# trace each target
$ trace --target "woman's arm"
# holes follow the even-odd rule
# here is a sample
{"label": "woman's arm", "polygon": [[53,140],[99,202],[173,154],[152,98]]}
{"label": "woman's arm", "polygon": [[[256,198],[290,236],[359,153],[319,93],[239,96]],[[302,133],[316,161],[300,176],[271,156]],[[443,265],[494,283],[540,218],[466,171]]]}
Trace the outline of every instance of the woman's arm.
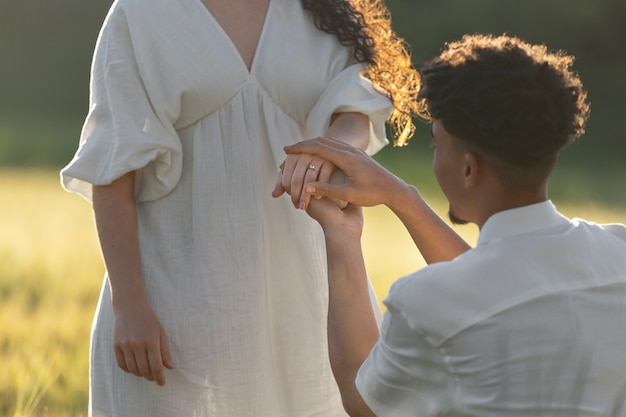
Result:
{"label": "woman's arm", "polygon": [[324,136],[338,140],[342,142],[360,149],[365,150],[369,144],[370,134],[370,123],[367,115],[360,113],[336,113],[332,116],[329,128]]}
{"label": "woman's arm", "polygon": [[109,185],[93,187],[93,206],[101,248],[108,273],[115,319],[113,340],[117,364],[123,370],[151,381],[155,381],[160,385],[165,385],[165,380],[163,366],[173,368],[167,344],[167,340],[164,330],[148,303],[141,270],[137,226],[135,194],[135,172],[129,172]]}

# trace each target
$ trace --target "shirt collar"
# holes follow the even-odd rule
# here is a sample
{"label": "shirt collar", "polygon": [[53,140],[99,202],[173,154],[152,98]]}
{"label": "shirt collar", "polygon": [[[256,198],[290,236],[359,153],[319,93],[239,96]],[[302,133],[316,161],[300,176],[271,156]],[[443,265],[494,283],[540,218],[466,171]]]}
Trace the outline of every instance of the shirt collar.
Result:
{"label": "shirt collar", "polygon": [[547,200],[539,203],[507,210],[496,213],[489,218],[482,227],[477,243],[479,245],[489,243],[497,239],[512,236],[529,233],[557,226],[569,222],[569,219],[559,213],[551,201]]}

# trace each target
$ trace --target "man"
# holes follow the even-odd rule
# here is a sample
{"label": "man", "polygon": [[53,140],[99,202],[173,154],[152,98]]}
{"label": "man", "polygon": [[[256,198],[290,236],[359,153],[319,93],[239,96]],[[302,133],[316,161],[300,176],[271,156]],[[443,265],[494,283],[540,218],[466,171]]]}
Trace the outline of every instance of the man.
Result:
{"label": "man", "polygon": [[[626,416],[626,226],[600,225],[562,216],[547,198],[548,178],[561,149],[583,133],[589,109],[580,80],[570,69],[573,58],[511,37],[474,35],[448,45],[441,55],[423,66],[421,96],[430,112],[434,173],[449,203],[449,216],[454,223],[474,222],[481,230],[476,248],[471,249],[433,213],[416,191],[360,151],[330,139],[307,141],[285,149],[289,153],[307,153],[330,162],[346,172],[346,184],[309,183],[304,191],[315,196],[306,209],[324,228],[328,253],[330,302],[328,325],[330,360],[346,409],[351,416]],[[371,312],[360,242],[362,218],[359,206],[386,204],[404,223],[430,265],[394,283],[385,302],[387,309],[380,334]],[[322,196],[343,199],[351,204],[343,211]]]}

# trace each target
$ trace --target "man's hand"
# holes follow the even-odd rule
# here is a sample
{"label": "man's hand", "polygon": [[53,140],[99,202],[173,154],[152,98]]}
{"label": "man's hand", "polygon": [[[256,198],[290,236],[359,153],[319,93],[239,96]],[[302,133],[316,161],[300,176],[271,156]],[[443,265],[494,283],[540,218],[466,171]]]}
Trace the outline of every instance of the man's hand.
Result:
{"label": "man's hand", "polygon": [[349,204],[342,208],[335,202],[327,198],[312,199],[307,209],[309,216],[319,222],[323,229],[326,236],[326,240],[333,239],[341,240],[354,238],[360,239],[363,227],[363,216],[361,207]]}

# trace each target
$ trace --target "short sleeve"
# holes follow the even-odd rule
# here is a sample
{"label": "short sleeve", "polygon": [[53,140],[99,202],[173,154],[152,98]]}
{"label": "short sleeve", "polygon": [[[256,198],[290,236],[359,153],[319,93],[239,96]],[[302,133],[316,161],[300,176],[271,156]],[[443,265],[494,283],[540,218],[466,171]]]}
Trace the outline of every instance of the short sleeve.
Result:
{"label": "short sleeve", "polygon": [[616,236],[625,242],[626,242],[626,227],[622,224],[612,223],[614,224],[607,224],[601,225],[602,228],[612,234]]}
{"label": "short sleeve", "polygon": [[423,337],[412,329],[404,319],[401,313],[389,308],[385,314],[379,340],[357,374],[356,386],[366,404],[379,417],[404,417],[445,415],[445,411],[451,406],[452,382],[445,366],[444,356]]}
{"label": "short sleeve", "polygon": [[133,38],[124,12],[116,2],[107,16],[97,42],[91,72],[89,111],[82,130],[78,149],[73,159],[61,172],[61,181],[64,189],[78,194],[91,202],[92,185],[106,185],[130,171],[141,170],[137,186],[137,201],[155,200],[168,194],[179,181],[182,169],[182,150],[180,141],[173,125],[177,115],[162,104],[151,101],[149,90],[152,86],[149,74],[141,70],[134,49]]}
{"label": "short sleeve", "polygon": [[313,136],[322,136],[329,127],[332,114],[340,112],[359,112],[367,115],[370,120],[370,140],[366,152],[371,155],[383,148],[388,142],[386,135],[386,122],[393,110],[391,100],[385,95],[375,89],[370,81],[361,75],[363,64],[354,64],[346,68],[333,78],[309,114],[307,121],[307,131]]}

